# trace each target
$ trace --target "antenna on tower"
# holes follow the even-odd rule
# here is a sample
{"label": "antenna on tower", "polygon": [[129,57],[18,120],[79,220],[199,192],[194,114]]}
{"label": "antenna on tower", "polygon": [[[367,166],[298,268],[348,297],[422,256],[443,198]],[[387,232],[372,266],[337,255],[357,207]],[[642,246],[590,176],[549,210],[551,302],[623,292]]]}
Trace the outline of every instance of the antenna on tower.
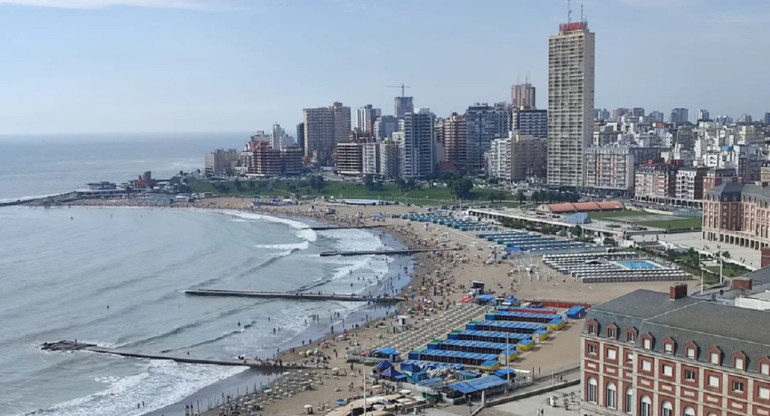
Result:
{"label": "antenna on tower", "polygon": [[581,2],[580,9],[580,20],[581,22],[585,22],[584,14],[583,9],[583,5]]}
{"label": "antenna on tower", "polygon": [[571,12],[572,14],[571,7],[571,0],[567,0],[568,10],[568,18],[567,23],[571,23]]}

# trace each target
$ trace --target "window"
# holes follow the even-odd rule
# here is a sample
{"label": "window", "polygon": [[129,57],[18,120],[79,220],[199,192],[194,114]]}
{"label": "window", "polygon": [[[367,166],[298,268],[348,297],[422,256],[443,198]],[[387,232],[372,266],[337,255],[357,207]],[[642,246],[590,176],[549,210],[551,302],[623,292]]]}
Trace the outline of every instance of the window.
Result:
{"label": "window", "polygon": [[770,363],[761,363],[760,366],[760,373],[764,375],[770,375]]}
{"label": "window", "polygon": [[643,348],[649,350],[652,348],[652,344],[651,339],[647,338],[646,337],[643,341]]}
{"label": "window", "polygon": [[696,374],[695,371],[691,370],[684,370],[684,379],[687,381],[695,381]]}
{"label": "window", "polygon": [[759,387],[758,390],[758,398],[766,400],[770,400],[770,389],[769,389],[765,387]]}
{"label": "window", "polygon": [[633,361],[633,353],[631,352],[627,352],[626,355],[626,362],[628,363],[632,363]]}
{"label": "window", "polygon": [[732,391],[735,392],[740,392],[740,393],[744,392],[744,383],[740,381],[733,381],[732,384]]}
{"label": "window", "polygon": [[635,333],[633,332],[629,332],[627,335],[627,341],[630,343],[634,343],[635,341]]}
{"label": "window", "polygon": [[652,403],[649,397],[647,396],[643,396],[641,400],[641,409],[640,416],[652,416]]}
{"label": "window", "polygon": [[631,414],[633,411],[634,404],[633,395],[633,391],[631,387],[627,387],[625,394],[626,399],[625,400],[625,412]]}
{"label": "window", "polygon": [[642,360],[642,370],[648,372],[652,370],[652,364],[650,360]]}
{"label": "window", "polygon": [[594,323],[590,323],[588,326],[588,330],[589,334],[595,335],[596,333],[596,324]]}
{"label": "window", "polygon": [[668,401],[664,401],[662,404],[661,409],[661,416],[673,416],[673,408],[672,404]]}
{"label": "window", "polygon": [[616,387],[614,383],[610,383],[607,385],[606,392],[606,407],[613,409],[616,409]]}
{"label": "window", "polygon": [[668,354],[673,354],[673,344],[671,343],[665,343],[664,346],[664,352]]}
{"label": "window", "polygon": [[612,360],[616,360],[617,358],[617,351],[614,349],[607,349],[606,352],[607,359]]}
{"label": "window", "polygon": [[588,385],[586,395],[586,400],[591,403],[596,403],[597,401],[597,383],[596,379],[593,378],[589,378],[588,383]]}
{"label": "window", "polygon": [[695,348],[689,347],[691,348],[687,348],[686,353],[687,358],[690,359],[695,359]]}
{"label": "window", "polygon": [[710,355],[710,362],[711,364],[720,365],[720,354],[717,352],[711,352]]}
{"label": "window", "polygon": [[685,407],[684,412],[684,416],[695,416],[695,410],[691,407],[687,406],[689,407]]}
{"label": "window", "polygon": [[708,379],[708,386],[713,387],[719,387],[719,377],[714,375],[710,375]]}
{"label": "window", "polygon": [[743,358],[739,357],[735,357],[734,360],[734,368],[740,370],[744,370],[744,368],[745,362]]}
{"label": "window", "polygon": [[616,329],[611,327],[607,329],[607,333],[609,338],[616,338]]}
{"label": "window", "polygon": [[664,376],[668,376],[669,377],[673,376],[673,367],[669,365],[663,365],[662,368],[662,372]]}
{"label": "window", "polygon": [[594,344],[588,344],[587,346],[588,350],[588,354],[592,355],[596,355],[597,353],[597,346]]}

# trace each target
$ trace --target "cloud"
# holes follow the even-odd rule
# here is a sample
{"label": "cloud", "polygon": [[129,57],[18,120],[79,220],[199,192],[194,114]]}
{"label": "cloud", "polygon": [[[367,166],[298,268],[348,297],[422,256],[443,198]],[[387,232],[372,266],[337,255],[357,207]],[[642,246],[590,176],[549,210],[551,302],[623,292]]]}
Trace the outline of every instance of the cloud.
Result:
{"label": "cloud", "polygon": [[135,7],[176,9],[201,10],[231,10],[236,9],[235,4],[229,0],[0,0],[0,5],[7,5],[75,9],[103,9],[113,7]]}

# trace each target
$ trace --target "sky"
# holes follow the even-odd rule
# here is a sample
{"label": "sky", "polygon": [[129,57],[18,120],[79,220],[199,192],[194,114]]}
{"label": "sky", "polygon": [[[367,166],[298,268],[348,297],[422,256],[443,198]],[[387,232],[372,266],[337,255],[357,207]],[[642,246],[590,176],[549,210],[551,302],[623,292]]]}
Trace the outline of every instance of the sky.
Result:
{"label": "sky", "polygon": [[[417,107],[427,107],[439,116],[464,111],[471,103],[510,101],[510,86],[528,77],[537,89],[537,107],[547,108],[547,37],[558,32],[558,24],[567,21],[567,0],[5,0],[0,2],[0,134],[55,134],[159,132],[211,132],[268,130],[277,121],[292,135],[304,108],[326,106],[337,100],[354,109],[370,103],[383,109],[383,114],[393,114],[393,97],[401,91],[387,86],[406,83]],[[770,53],[770,4],[765,0],[583,0],[584,15],[596,37],[596,108],[637,107],[669,113],[673,107],[689,107],[691,119],[699,108],[709,109],[712,115],[749,113],[756,119],[770,111]],[[580,19],[580,0],[573,0],[572,20]]]}

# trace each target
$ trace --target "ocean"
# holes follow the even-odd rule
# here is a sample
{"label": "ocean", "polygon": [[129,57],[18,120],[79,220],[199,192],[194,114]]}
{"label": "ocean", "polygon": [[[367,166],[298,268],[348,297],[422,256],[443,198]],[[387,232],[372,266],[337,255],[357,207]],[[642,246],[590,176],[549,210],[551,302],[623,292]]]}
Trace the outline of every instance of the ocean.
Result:
{"label": "ocean", "polygon": [[[184,403],[198,403],[204,409],[223,397],[270,381],[270,377],[244,367],[221,367],[127,358],[87,352],[42,352],[39,347],[43,342],[66,339],[146,353],[188,354],[192,357],[232,358],[238,355],[268,357],[278,349],[301,344],[301,340],[319,338],[333,325],[338,329],[362,321],[364,315],[383,315],[386,310],[351,302],[300,302],[285,300],[186,296],[182,291],[192,288],[242,289],[283,291],[303,289],[342,293],[361,292],[384,293],[378,281],[390,280],[403,287],[414,265],[411,260],[372,256],[339,258],[318,256],[321,251],[402,246],[386,233],[367,230],[309,231],[301,220],[232,211],[180,209],[71,207],[33,208],[13,206],[0,208],[0,315],[2,323],[0,338],[0,415],[184,415]],[[10,199],[69,191],[93,180],[125,181],[144,170],[163,173],[202,168],[203,153],[217,147],[237,147],[237,143],[221,143],[218,136],[194,138],[175,137],[165,142],[141,137],[122,141],[116,156],[107,141],[53,138],[57,151],[41,150],[47,144],[0,141],[0,198]],[[110,155],[106,160],[93,161],[94,155]],[[315,314],[322,316],[318,323],[308,317]],[[10,164],[25,165],[17,173]]]}

